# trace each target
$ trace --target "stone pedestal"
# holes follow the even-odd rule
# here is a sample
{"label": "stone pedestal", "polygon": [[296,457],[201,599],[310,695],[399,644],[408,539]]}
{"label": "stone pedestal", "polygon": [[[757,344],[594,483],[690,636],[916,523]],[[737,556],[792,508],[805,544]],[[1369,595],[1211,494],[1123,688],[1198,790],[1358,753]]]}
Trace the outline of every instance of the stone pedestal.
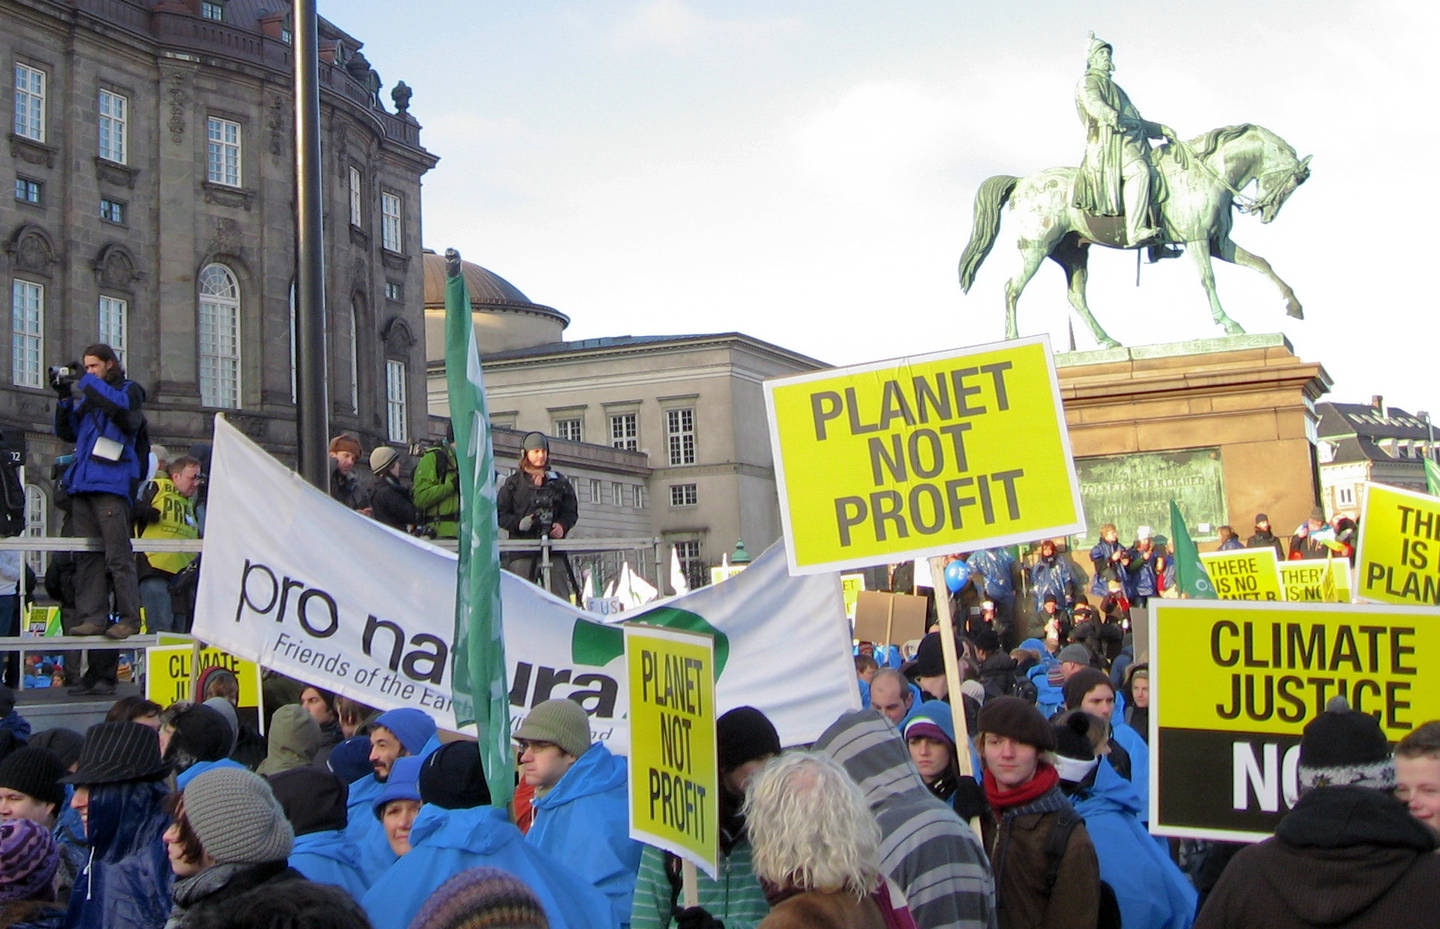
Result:
{"label": "stone pedestal", "polygon": [[[1322,365],[1300,360],[1282,334],[1264,334],[1056,355],[1057,371],[1074,457],[1082,458],[1217,448],[1223,475],[1224,518],[1243,538],[1250,534],[1255,513],[1267,512],[1277,535],[1286,535],[1306,517],[1318,496],[1318,481],[1315,460],[1316,422],[1313,402],[1329,390],[1332,381]],[[1099,524],[1121,515],[1089,513],[1088,540],[1098,538]],[[1213,538],[1213,526],[1208,533],[1191,525],[1192,536]]]}

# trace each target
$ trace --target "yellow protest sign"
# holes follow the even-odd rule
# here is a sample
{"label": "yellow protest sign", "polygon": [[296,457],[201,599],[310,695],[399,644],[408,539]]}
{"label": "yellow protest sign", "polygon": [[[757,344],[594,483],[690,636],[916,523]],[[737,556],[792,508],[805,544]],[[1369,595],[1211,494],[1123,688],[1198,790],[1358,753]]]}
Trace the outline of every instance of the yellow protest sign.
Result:
{"label": "yellow protest sign", "polygon": [[1298,799],[1296,767],[1300,734],[1334,696],[1344,696],[1353,709],[1375,715],[1389,739],[1395,742],[1432,717],[1440,703],[1440,677],[1419,671],[1440,661],[1440,609],[1322,603],[1262,603],[1188,600],[1151,601],[1151,831],[1157,834],[1201,838],[1238,838],[1270,834],[1282,813]]}
{"label": "yellow protest sign", "polygon": [[776,462],[783,529],[791,574],[810,574],[1085,532],[1084,516],[1048,338],[1040,337],[817,372],[765,382],[773,457]]}
{"label": "yellow protest sign", "polygon": [[714,879],[718,871],[718,767],[715,725],[713,637],[706,635],[627,623],[624,628],[630,715],[629,787],[630,791],[630,836],[688,859]]}
{"label": "yellow protest sign", "polygon": [[864,574],[841,574],[842,593],[845,605],[847,617],[853,620],[855,616],[857,604],[860,592],[865,590]]}
{"label": "yellow protest sign", "polygon": [[1268,546],[1261,548],[1202,553],[1200,557],[1220,599],[1227,600],[1277,601],[1284,600],[1278,563],[1274,549]]}
{"label": "yellow protest sign", "polygon": [[22,634],[33,637],[52,636],[63,635],[60,617],[61,609],[58,605],[46,606],[31,604],[26,610],[26,623]]}
{"label": "yellow protest sign", "polygon": [[[145,653],[146,670],[145,697],[165,707],[180,699],[189,700],[194,698],[194,678],[191,671],[193,649],[191,645],[167,645],[148,648]],[[200,667],[202,672],[209,667],[223,667],[236,673],[240,688],[238,706],[243,707],[256,707],[260,705],[261,683],[261,670],[258,664],[240,659],[216,648],[203,648],[200,653]]]}
{"label": "yellow protest sign", "polygon": [[1336,602],[1336,586],[1330,560],[1305,559],[1281,562],[1279,566],[1280,576],[1285,595],[1283,599],[1292,602]]}
{"label": "yellow protest sign", "polygon": [[1329,577],[1327,581],[1327,599],[1336,602],[1352,602],[1352,586],[1351,582],[1352,566],[1346,558],[1332,558],[1329,562]]}
{"label": "yellow protest sign", "polygon": [[1360,522],[1360,536],[1356,562],[1358,595],[1362,599],[1386,603],[1440,605],[1440,498],[1370,482],[1365,488],[1365,503]]}

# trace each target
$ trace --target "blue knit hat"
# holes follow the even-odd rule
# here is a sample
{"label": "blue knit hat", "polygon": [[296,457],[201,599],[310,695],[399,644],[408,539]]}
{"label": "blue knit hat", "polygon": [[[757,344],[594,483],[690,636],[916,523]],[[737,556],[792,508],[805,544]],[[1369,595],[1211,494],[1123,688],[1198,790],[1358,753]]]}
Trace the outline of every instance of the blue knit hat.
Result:
{"label": "blue knit hat", "polygon": [[374,768],[369,760],[372,749],[370,739],[365,736],[356,736],[334,746],[327,758],[326,765],[348,785],[374,772]]}
{"label": "blue knit hat", "polygon": [[406,751],[412,755],[418,755],[427,742],[435,735],[437,728],[432,718],[421,710],[410,708],[402,708],[385,712],[375,720],[374,725],[383,727],[394,733]]}

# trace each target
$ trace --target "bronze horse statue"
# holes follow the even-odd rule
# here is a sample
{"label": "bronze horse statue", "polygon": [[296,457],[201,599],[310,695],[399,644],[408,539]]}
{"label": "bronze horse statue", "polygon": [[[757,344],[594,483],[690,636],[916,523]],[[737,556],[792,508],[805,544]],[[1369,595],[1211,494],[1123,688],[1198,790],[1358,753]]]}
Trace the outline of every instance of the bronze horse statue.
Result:
{"label": "bronze horse statue", "polygon": [[[1158,147],[1153,153],[1156,170],[1162,179],[1159,223],[1165,243],[1183,243],[1196,264],[1210,302],[1212,319],[1232,335],[1244,330],[1223,311],[1216,292],[1211,256],[1256,270],[1277,285],[1285,299],[1288,316],[1303,318],[1302,308],[1291,287],[1276,275],[1267,261],[1231,242],[1232,208],[1259,214],[1262,222],[1270,222],[1293,191],[1308,178],[1310,155],[1301,160],[1284,140],[1263,127],[1246,124],[1215,129],[1195,139]],[[1019,223],[1015,238],[1024,265],[1006,284],[1006,338],[1018,338],[1016,315],[1019,296],[1046,256],[1060,264],[1067,276],[1069,301],[1102,347],[1119,347],[1094,318],[1086,302],[1087,260],[1090,244],[1124,248],[1124,217],[1094,217],[1071,206],[1075,168],[1052,168],[1024,178],[998,174],[984,181],[975,198],[973,232],[958,264],[962,290],[968,292],[999,231],[1000,211],[1008,202]],[[1258,185],[1253,198],[1241,193],[1252,181]]]}

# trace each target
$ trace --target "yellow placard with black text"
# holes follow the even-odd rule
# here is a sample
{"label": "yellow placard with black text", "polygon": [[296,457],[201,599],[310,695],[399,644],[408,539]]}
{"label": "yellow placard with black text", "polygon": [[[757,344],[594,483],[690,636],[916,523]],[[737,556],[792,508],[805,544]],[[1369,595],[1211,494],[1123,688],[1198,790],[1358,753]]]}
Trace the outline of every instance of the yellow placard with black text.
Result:
{"label": "yellow placard with black text", "polygon": [[1365,489],[1365,502],[1359,526],[1359,543],[1356,555],[1356,593],[1360,599],[1393,604],[1440,605],[1440,497],[1369,482]]}
{"label": "yellow placard with black text", "polygon": [[1220,599],[1229,600],[1279,601],[1284,599],[1278,560],[1272,547],[1261,548],[1202,553],[1200,557]]}
{"label": "yellow placard with black text", "polygon": [[1440,677],[1428,670],[1440,666],[1440,609],[1367,604],[1151,600],[1150,682],[1151,831],[1158,835],[1212,839],[1253,839],[1271,834],[1282,815],[1299,800],[1298,746],[1305,727],[1323,713],[1334,698],[1342,696],[1353,710],[1375,716],[1388,741],[1395,742],[1435,716],[1440,703]]}
{"label": "yellow placard with black text", "polygon": [[1085,532],[1084,515],[1049,342],[1044,336],[766,380],[765,392],[790,574],[811,574]]}
{"label": "yellow placard with black text", "polygon": [[630,721],[629,783],[630,837],[671,852],[690,861],[713,878],[718,877],[718,822],[719,776],[716,735],[714,642],[710,635],[626,623],[624,630]]}
{"label": "yellow placard with black text", "polygon": [[[193,650],[192,645],[163,645],[148,648],[145,653],[146,670],[145,697],[165,707],[178,700],[194,700],[194,679],[191,669]],[[259,707],[261,694],[261,669],[258,664],[238,658],[217,648],[206,647],[200,650],[200,667],[202,672],[211,667],[223,667],[235,673],[239,684],[238,707]]]}
{"label": "yellow placard with black text", "polygon": [[853,621],[860,593],[865,590],[864,574],[855,573],[841,575],[842,596],[845,604],[847,617]]}
{"label": "yellow placard with black text", "polygon": [[[1305,559],[1279,562],[1280,579],[1285,595],[1283,599],[1290,602],[1340,602],[1340,597],[1335,568],[1338,562],[1333,559]],[[1345,559],[1339,559],[1338,564],[1349,565]]]}

